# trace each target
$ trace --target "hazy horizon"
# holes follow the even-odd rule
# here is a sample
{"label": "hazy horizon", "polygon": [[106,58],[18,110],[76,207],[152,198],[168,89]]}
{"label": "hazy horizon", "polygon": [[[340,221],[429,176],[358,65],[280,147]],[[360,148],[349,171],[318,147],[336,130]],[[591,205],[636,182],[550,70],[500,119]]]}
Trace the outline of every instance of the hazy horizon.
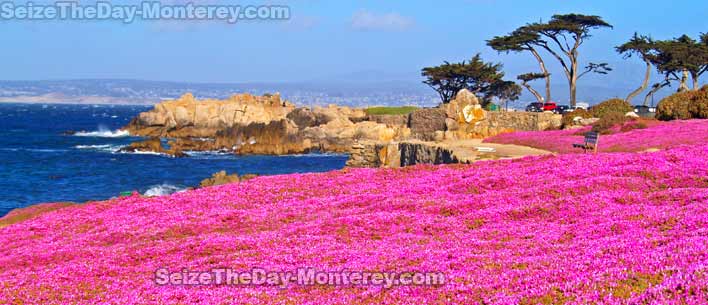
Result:
{"label": "hazy horizon", "polygon": [[[580,50],[581,67],[590,62],[608,62],[614,70],[607,76],[589,75],[578,81],[579,99],[605,98],[610,96],[595,97],[593,88],[604,88],[613,95],[622,96],[639,85],[644,71],[643,63],[637,58],[623,59],[613,48],[629,39],[635,31],[658,39],[669,39],[684,34],[695,37],[708,26],[706,15],[707,2],[671,6],[672,14],[681,18],[666,19],[666,4],[658,1],[597,1],[582,3],[556,0],[539,3],[497,0],[455,0],[444,4],[432,3],[361,1],[354,3],[301,0],[278,2],[291,10],[290,20],[240,21],[235,24],[217,21],[156,21],[138,20],[128,24],[117,21],[78,21],[66,20],[32,21],[4,20],[3,68],[0,72],[0,79],[10,81],[104,79],[119,79],[213,84],[256,83],[326,83],[349,82],[372,83],[390,81],[421,83],[420,69],[447,61],[464,61],[479,51],[485,60],[504,63],[505,78],[513,81],[518,74],[538,71],[537,62],[528,54],[499,54],[485,45],[485,40],[505,34],[526,23],[549,19],[553,14],[578,13],[601,16],[615,28],[595,30]],[[554,97],[565,98],[568,90],[558,90],[567,84],[558,64],[549,56],[547,60],[554,86]],[[214,4],[241,4],[234,1],[208,1]],[[171,0],[164,4],[185,4],[189,1]],[[652,83],[661,78],[653,70]],[[666,88],[660,95],[672,92],[676,88]],[[139,3],[134,1],[116,1],[116,3]],[[533,84],[539,90],[541,81]]]}

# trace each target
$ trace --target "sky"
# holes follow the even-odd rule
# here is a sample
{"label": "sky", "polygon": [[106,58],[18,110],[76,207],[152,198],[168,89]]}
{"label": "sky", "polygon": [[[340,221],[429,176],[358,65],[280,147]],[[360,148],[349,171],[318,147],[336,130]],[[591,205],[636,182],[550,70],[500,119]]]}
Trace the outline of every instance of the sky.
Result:
{"label": "sky", "polygon": [[[631,87],[640,83],[644,67],[637,58],[624,59],[614,51],[614,47],[629,39],[635,31],[659,39],[668,39],[684,34],[697,37],[700,32],[708,32],[708,1],[697,0],[674,2],[650,0],[604,0],[582,1],[538,0],[361,1],[270,0],[265,1],[212,1],[208,3],[288,5],[292,19],[285,21],[246,21],[230,24],[220,21],[201,22],[189,21],[138,21],[127,24],[117,21],[0,21],[1,42],[0,80],[26,80],[112,78],[198,82],[246,82],[377,81],[394,79],[420,81],[420,68],[448,61],[462,61],[479,52],[485,60],[502,62],[509,79],[518,74],[537,71],[536,61],[528,54],[498,54],[485,45],[485,40],[505,34],[526,23],[549,19],[553,14],[578,13],[601,16],[615,28],[597,30],[581,48],[581,66],[589,61],[610,63],[614,70],[608,77],[589,76],[580,82]],[[554,84],[563,84],[565,80],[559,67],[549,58]],[[173,0],[162,3],[188,3]]]}

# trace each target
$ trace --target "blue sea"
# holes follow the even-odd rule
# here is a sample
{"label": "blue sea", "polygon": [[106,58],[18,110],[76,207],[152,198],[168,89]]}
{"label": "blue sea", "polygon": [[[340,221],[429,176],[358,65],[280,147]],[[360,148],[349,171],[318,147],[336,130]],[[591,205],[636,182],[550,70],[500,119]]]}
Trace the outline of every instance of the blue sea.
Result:
{"label": "blue sea", "polygon": [[[221,170],[225,170],[229,173],[267,175],[306,172],[321,172],[344,168],[347,155],[315,154],[284,156],[239,156],[221,153],[192,153],[186,158],[174,158],[156,154],[122,153],[117,150],[138,139],[118,130],[139,113],[151,109],[147,106],[0,104],[0,218],[13,209],[46,202],[81,202],[106,199],[118,196],[123,192],[134,191],[148,195],[166,194],[198,185],[200,181]],[[83,131],[72,135],[64,135],[68,130]]]}

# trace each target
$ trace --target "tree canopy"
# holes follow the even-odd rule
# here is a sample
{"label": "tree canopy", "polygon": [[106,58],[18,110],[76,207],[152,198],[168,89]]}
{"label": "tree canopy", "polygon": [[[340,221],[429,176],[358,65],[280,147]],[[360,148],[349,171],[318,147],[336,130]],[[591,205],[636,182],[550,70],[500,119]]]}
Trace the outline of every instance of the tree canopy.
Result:
{"label": "tree canopy", "polygon": [[[614,49],[626,59],[630,58],[634,56],[638,57],[646,63],[646,70],[644,78],[641,85],[636,89],[629,93],[629,94],[625,99],[626,102],[631,104],[632,99],[648,87],[652,68],[652,59],[656,52],[656,44],[650,37],[639,34],[635,32],[632,38],[628,41]],[[648,102],[648,98],[645,98],[644,104],[646,106]]]}
{"label": "tree canopy", "polygon": [[586,71],[581,73],[578,70],[579,47],[590,37],[592,29],[609,28],[613,28],[610,24],[604,21],[601,17],[592,15],[572,14],[567,14],[563,15],[554,15],[549,22],[540,22],[528,24],[520,29],[523,31],[539,34],[537,45],[544,49],[554,57],[561,65],[569,83],[570,97],[570,102],[571,106],[575,106],[576,98],[577,81],[580,76],[590,72],[594,72],[603,74],[612,69],[606,69],[608,64],[590,64],[586,67]]}
{"label": "tree canopy", "polygon": [[[545,78],[545,86],[546,100],[551,100],[551,87],[550,74],[546,67],[545,62],[536,49],[544,42],[541,39],[539,34],[524,27],[522,27],[505,36],[497,36],[487,41],[487,45],[499,52],[503,52],[507,53],[512,52],[530,52],[538,62],[540,67],[542,78]],[[543,98],[539,98],[540,94],[536,91],[526,82],[523,85],[530,90],[539,101],[539,102],[543,102]]]}
{"label": "tree canopy", "polygon": [[501,70],[503,66],[499,63],[487,63],[482,60],[480,54],[477,54],[468,61],[464,61],[457,63],[444,62],[441,66],[427,67],[422,69],[422,76],[427,79],[423,82],[435,90],[439,95],[443,103],[447,103],[454,99],[458,91],[462,89],[467,89],[476,94],[485,96],[489,94],[493,85],[498,82],[502,81],[504,74]]}
{"label": "tree canopy", "polygon": [[689,74],[693,81],[693,90],[698,89],[698,78],[708,70],[708,38],[706,34],[702,34],[699,42],[686,35],[670,40],[658,41],[654,44],[656,53],[651,56],[650,59],[660,73],[664,74],[668,80],[680,80],[679,90],[689,90],[686,84]]}

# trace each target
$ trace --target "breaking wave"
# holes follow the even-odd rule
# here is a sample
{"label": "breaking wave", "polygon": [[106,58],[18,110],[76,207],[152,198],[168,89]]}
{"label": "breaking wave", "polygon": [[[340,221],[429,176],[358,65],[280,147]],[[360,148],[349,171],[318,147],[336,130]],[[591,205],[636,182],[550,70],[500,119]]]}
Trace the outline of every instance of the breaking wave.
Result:
{"label": "breaking wave", "polygon": [[105,152],[115,153],[119,151],[120,149],[124,147],[125,146],[119,145],[104,144],[102,145],[80,145],[74,146],[75,149],[88,150],[100,151]]}
{"label": "breaking wave", "polygon": [[158,185],[152,186],[142,195],[150,197],[169,195],[174,193],[181,192],[186,190],[186,188],[169,184],[162,184]]}
{"label": "breaking wave", "polygon": [[73,135],[83,137],[96,137],[111,138],[115,138],[126,137],[130,135],[127,130],[111,130],[103,126],[99,126],[98,131],[92,131],[88,132],[86,131],[78,132]]}

